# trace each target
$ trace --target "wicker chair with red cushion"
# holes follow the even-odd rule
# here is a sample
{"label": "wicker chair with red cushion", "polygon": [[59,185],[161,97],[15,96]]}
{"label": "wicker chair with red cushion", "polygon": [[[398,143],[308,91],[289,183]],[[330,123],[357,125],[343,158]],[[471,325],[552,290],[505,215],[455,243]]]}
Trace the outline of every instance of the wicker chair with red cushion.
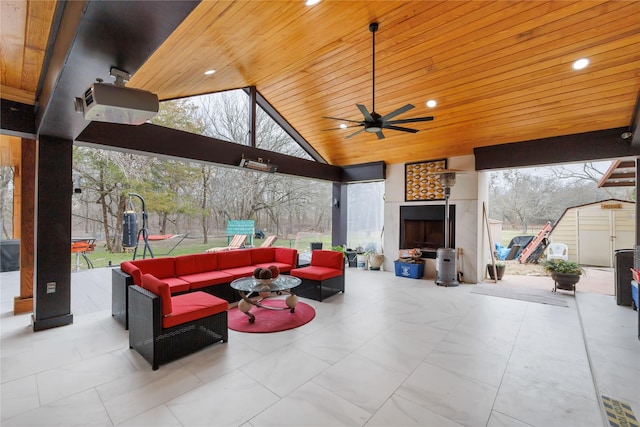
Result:
{"label": "wicker chair with red cushion", "polygon": [[142,287],[134,285],[128,287],[129,299],[129,345],[144,357],[152,366],[152,370],[157,370],[160,365],[190,354],[216,342],[228,342],[227,317],[228,302],[222,299],[201,291],[172,296],[168,284],[150,274],[142,274]]}
{"label": "wicker chair with red cushion", "polygon": [[344,274],[344,267],[345,263],[344,256],[342,252],[327,250],[314,250],[311,254],[311,258],[310,265],[305,267],[293,269],[290,273],[291,275],[302,279],[302,283],[294,289],[295,294],[299,296],[321,301],[326,298],[340,292],[344,293],[345,289]]}

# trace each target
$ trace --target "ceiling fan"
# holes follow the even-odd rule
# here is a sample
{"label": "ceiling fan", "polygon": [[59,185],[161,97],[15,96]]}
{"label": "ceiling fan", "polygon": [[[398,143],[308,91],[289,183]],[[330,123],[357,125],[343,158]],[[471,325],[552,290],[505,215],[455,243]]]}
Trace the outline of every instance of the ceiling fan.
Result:
{"label": "ceiling fan", "polygon": [[409,110],[414,108],[414,105],[408,104],[388,114],[382,116],[375,112],[375,34],[379,26],[377,22],[373,22],[369,24],[369,29],[372,34],[373,67],[372,68],[372,110],[370,113],[363,104],[356,104],[365,119],[362,121],[323,116],[323,118],[347,122],[358,123],[353,125],[336,128],[326,129],[327,130],[337,130],[347,128],[363,127],[361,129],[344,137],[347,139],[359,134],[362,132],[375,133],[379,139],[385,139],[382,129],[388,129],[413,133],[417,133],[419,130],[398,126],[397,125],[402,124],[427,121],[433,121],[433,116],[393,120],[389,120]]}

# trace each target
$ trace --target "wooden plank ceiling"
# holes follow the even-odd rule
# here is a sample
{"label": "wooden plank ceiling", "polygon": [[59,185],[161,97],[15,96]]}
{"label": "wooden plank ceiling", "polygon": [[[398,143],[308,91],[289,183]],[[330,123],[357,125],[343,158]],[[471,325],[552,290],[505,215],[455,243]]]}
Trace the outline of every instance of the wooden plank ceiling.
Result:
{"label": "wooden plank ceiling", "polygon": [[[329,163],[341,166],[382,160],[390,164],[473,154],[473,148],[629,126],[640,87],[640,3],[636,1],[347,1],[326,0],[307,8],[302,0],[280,1],[203,1],[135,74],[129,85],[154,92],[163,100],[250,86],[254,86]],[[2,0],[2,94],[35,95],[37,80],[32,57],[45,49],[44,31],[33,31],[33,21],[47,29],[46,18],[52,16],[51,2],[11,2]],[[364,132],[350,139],[343,138],[355,129],[326,131],[340,124],[323,116],[363,120],[356,103],[372,109],[372,39],[368,24],[379,21],[375,47],[375,110],[382,116],[410,102],[415,108],[395,118],[434,116],[434,121],[405,125],[420,130],[415,134],[385,130],[385,140]],[[27,16],[21,28],[17,16],[12,27],[4,27],[11,7]],[[572,70],[572,62],[583,57],[590,58],[590,66],[580,71]],[[431,98],[439,102],[435,108],[427,108],[425,102]],[[213,75],[203,75],[209,69],[217,70]],[[16,52],[22,42],[23,53]],[[16,34],[24,32],[22,41]]]}

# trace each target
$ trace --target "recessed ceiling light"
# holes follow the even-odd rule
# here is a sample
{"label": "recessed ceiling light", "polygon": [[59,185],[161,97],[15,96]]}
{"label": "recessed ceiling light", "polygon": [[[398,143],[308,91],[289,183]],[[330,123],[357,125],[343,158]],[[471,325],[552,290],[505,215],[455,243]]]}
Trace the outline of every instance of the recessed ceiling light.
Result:
{"label": "recessed ceiling light", "polygon": [[306,6],[312,6],[317,4],[322,0],[306,0],[305,3]]}
{"label": "recessed ceiling light", "polygon": [[437,104],[438,103],[434,100],[428,100],[426,103],[427,107],[432,108],[434,108]]}
{"label": "recessed ceiling light", "polygon": [[344,124],[340,124],[339,126],[342,130],[343,129],[347,128],[347,125],[343,123]]}
{"label": "recessed ceiling light", "polygon": [[573,63],[573,68],[576,70],[580,70],[586,68],[589,64],[590,60],[586,58],[582,58],[577,60]]}
{"label": "recessed ceiling light", "polygon": [[213,69],[210,70],[208,70],[203,73],[206,75],[211,75],[215,73],[217,71]]}

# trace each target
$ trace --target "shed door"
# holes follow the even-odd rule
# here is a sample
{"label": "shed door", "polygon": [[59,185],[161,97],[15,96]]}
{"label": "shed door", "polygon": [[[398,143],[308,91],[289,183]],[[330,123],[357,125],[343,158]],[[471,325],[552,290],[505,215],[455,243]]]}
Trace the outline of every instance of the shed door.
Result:
{"label": "shed door", "polygon": [[614,250],[621,249],[631,249],[635,248],[635,209],[621,209],[623,210],[612,211],[613,239]]}
{"label": "shed door", "polygon": [[629,249],[635,247],[635,211],[625,209],[623,210],[613,210],[605,212],[600,212],[592,210],[578,210],[577,215],[578,255],[578,262],[584,265],[614,267],[614,251],[618,249]]}

